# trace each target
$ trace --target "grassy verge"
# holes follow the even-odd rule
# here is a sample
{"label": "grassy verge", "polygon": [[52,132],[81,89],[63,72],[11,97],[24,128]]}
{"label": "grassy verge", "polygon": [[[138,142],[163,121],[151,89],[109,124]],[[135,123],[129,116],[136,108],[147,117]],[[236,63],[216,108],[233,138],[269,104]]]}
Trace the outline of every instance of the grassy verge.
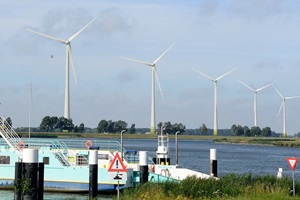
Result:
{"label": "grassy verge", "polygon": [[300,147],[300,139],[298,138],[276,138],[258,137],[224,137],[220,138],[220,137],[213,140],[216,142],[230,143],[245,144],[250,144],[265,145],[269,145],[285,147]]}
{"label": "grassy verge", "polygon": [[173,182],[155,183],[149,183],[133,188],[128,188],[123,191],[121,199],[126,200],[133,199],[150,200],[185,200],[208,199],[244,199],[263,200],[268,199],[272,200],[281,199],[300,199],[300,182],[296,181],[296,197],[291,197],[292,180],[287,178],[278,179],[274,176],[252,176],[251,174],[241,175],[230,174],[225,176],[219,180],[208,179],[206,180],[193,177],[190,177],[178,183]]}

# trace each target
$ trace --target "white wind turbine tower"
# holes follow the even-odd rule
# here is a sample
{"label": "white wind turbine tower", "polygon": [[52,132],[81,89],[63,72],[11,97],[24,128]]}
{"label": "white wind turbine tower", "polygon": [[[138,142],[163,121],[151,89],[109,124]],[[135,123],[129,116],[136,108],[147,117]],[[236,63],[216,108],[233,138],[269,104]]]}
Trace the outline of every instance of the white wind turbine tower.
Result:
{"label": "white wind turbine tower", "polygon": [[72,54],[71,41],[75,38],[84,30],[94,21],[96,20],[98,16],[91,21],[81,29],[73,35],[66,40],[61,39],[51,36],[35,31],[28,29],[27,30],[47,38],[63,44],[66,45],[66,64],[65,91],[64,113],[64,117],[69,119],[70,117],[70,101],[69,82],[69,70],[70,62],[71,62],[73,74],[74,76],[76,86],[77,84],[76,75],[73,61]]}
{"label": "white wind turbine tower", "polygon": [[300,96],[297,96],[285,97],[279,92],[277,88],[273,85],[273,87],[280,96],[282,99],[282,101],[278,114],[279,115],[282,108],[283,116],[283,137],[287,137],[286,126],[286,100],[290,99],[299,98]]}
{"label": "white wind turbine tower", "polygon": [[194,68],[193,69],[193,70],[199,73],[205,77],[209,79],[214,82],[214,130],[213,134],[216,135],[218,135],[218,125],[217,108],[217,84],[218,80],[219,80],[230,73],[237,69],[238,68],[235,68],[232,70],[215,79],[214,79],[211,77],[199,71]]}
{"label": "white wind turbine tower", "polygon": [[260,88],[255,90],[255,89],[252,88],[243,82],[239,80],[237,80],[241,83],[246,87],[251,90],[254,94],[254,126],[258,126],[257,121],[257,93],[262,90],[274,84],[272,83],[273,84],[269,84]]}
{"label": "white wind turbine tower", "polygon": [[156,65],[160,59],[164,56],[175,43],[175,42],[164,52],[155,60],[152,63],[138,60],[133,59],[125,57],[121,57],[121,58],[136,62],[149,66],[152,70],[152,86],[151,109],[151,116],[150,129],[150,133],[152,134],[156,134],[156,124],[155,105],[155,78],[157,82],[160,90],[161,96],[163,96],[163,95],[160,84],[156,67]]}

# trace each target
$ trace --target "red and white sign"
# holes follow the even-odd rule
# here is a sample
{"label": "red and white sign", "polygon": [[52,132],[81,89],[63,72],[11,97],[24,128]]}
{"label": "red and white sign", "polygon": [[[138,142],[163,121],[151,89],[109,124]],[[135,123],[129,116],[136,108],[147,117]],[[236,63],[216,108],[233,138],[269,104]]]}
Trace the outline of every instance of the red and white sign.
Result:
{"label": "red and white sign", "polygon": [[299,159],[297,158],[286,158],[286,160],[288,163],[292,171],[293,169],[293,172],[295,168]]}
{"label": "red and white sign", "polygon": [[108,169],[108,172],[127,172],[127,169],[124,164],[119,154],[120,153],[116,153]]}

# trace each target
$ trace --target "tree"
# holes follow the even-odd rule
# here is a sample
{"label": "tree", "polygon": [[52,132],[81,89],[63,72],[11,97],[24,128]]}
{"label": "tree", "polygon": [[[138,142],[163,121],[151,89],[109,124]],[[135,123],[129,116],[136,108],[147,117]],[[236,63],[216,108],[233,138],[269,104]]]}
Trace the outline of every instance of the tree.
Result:
{"label": "tree", "polygon": [[164,122],[163,128],[165,129],[165,133],[171,134],[172,132],[172,126],[171,122]]}
{"label": "tree", "polygon": [[136,131],[135,124],[132,124],[129,130],[130,135],[131,134],[134,134]]}
{"label": "tree", "polygon": [[79,125],[78,132],[83,133],[84,131],[84,123],[82,123]]}
{"label": "tree", "polygon": [[236,135],[237,126],[234,124],[231,126],[231,133],[232,135]]}
{"label": "tree", "polygon": [[108,126],[108,122],[107,121],[103,119],[104,120],[101,120],[98,124],[98,125],[97,129],[98,133],[102,133],[106,132]]}
{"label": "tree", "polygon": [[208,129],[204,123],[202,123],[202,124],[199,129],[200,129],[200,134],[203,135],[207,135]]}
{"label": "tree", "polygon": [[181,133],[185,132],[185,126],[181,123],[176,123],[170,126],[172,127],[170,133],[170,134],[174,134],[175,136],[176,132],[180,132]]}
{"label": "tree", "polygon": [[107,122],[108,124],[106,130],[106,132],[110,133],[114,133],[115,131],[115,122],[111,121],[113,120],[108,120]]}
{"label": "tree", "polygon": [[61,133],[63,130],[67,130],[68,132],[72,132],[73,128],[74,130],[74,125],[72,121],[72,119],[64,118],[65,117],[60,117],[58,120],[58,121],[55,127],[56,128],[60,129]]}
{"label": "tree", "polygon": [[159,122],[157,126],[159,131],[161,131],[162,127],[163,127],[163,123],[161,122]]}
{"label": "tree", "polygon": [[6,120],[7,124],[8,123],[11,128],[12,126],[12,121],[10,117],[6,118]]}
{"label": "tree", "polygon": [[262,136],[266,137],[270,137],[272,133],[271,128],[270,127],[266,127],[264,128],[263,128],[261,132]]}
{"label": "tree", "polygon": [[115,127],[113,131],[114,133],[119,132],[121,132],[123,130],[127,130],[127,123],[125,121],[117,120],[119,121],[115,122],[115,126],[113,127]]}
{"label": "tree", "polygon": [[240,125],[239,124],[236,128],[235,133],[236,136],[243,136],[244,134],[244,130],[242,126]]}
{"label": "tree", "polygon": [[76,125],[74,128],[74,133],[77,133],[79,130],[78,126]]}
{"label": "tree", "polygon": [[244,136],[248,137],[251,136],[250,130],[248,126],[245,126],[243,127],[244,131]]}
{"label": "tree", "polygon": [[251,136],[260,136],[261,135],[261,131],[260,127],[256,126],[252,126],[254,127],[251,127],[250,132]]}
{"label": "tree", "polygon": [[50,128],[49,124],[50,126],[50,116],[45,116],[42,120],[41,124],[40,125],[40,129],[43,131],[48,132]]}

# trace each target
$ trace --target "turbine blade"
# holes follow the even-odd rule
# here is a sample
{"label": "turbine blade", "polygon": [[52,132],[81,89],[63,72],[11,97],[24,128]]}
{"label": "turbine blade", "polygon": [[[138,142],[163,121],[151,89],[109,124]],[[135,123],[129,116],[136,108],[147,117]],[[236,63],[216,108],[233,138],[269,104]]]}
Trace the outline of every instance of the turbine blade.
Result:
{"label": "turbine blade", "polygon": [[284,97],[278,90],[274,85],[272,85],[276,92],[284,99]]}
{"label": "turbine blade", "polygon": [[44,34],[36,31],[34,31],[30,29],[25,29],[27,30],[34,33],[42,36],[55,41],[63,44],[66,44],[66,41],[55,37]]}
{"label": "turbine blade", "polygon": [[252,91],[255,92],[255,90],[243,82],[239,80],[238,81],[244,85],[246,87]]}
{"label": "turbine blade", "polygon": [[155,77],[157,81],[160,91],[162,98],[163,96],[163,95],[160,83],[158,75],[157,70],[155,66],[153,66],[155,74]]}
{"label": "turbine blade", "polygon": [[291,97],[287,97],[285,98],[286,100],[290,99],[299,98],[300,96],[293,96]]}
{"label": "turbine blade", "polygon": [[69,59],[71,63],[73,74],[76,86],[77,84],[77,82],[75,69],[73,61],[72,51],[71,44],[67,45],[69,57]]}
{"label": "turbine blade", "polygon": [[262,90],[274,84],[275,83],[270,83],[272,84],[269,84],[256,90],[257,92]]}
{"label": "turbine blade", "polygon": [[280,107],[280,108],[277,115],[278,117],[282,109],[284,102],[283,100]]}
{"label": "turbine blade", "polygon": [[81,29],[76,33],[69,38],[68,40],[71,41],[76,37],[84,30],[94,21],[98,18],[98,16],[96,17]]}
{"label": "turbine blade", "polygon": [[238,68],[234,68],[234,69],[224,74],[216,79],[217,81],[225,76],[229,74]]}
{"label": "turbine blade", "polygon": [[152,64],[147,62],[133,59],[125,57],[121,57],[121,58],[135,62],[141,63],[149,66],[152,66]]}
{"label": "turbine blade", "polygon": [[213,81],[217,81],[216,80],[209,76],[199,71],[194,68],[191,68],[198,73],[199,73],[205,77]]}
{"label": "turbine blade", "polygon": [[166,54],[169,50],[176,42],[174,42],[168,49],[155,60],[152,64],[154,65]]}

